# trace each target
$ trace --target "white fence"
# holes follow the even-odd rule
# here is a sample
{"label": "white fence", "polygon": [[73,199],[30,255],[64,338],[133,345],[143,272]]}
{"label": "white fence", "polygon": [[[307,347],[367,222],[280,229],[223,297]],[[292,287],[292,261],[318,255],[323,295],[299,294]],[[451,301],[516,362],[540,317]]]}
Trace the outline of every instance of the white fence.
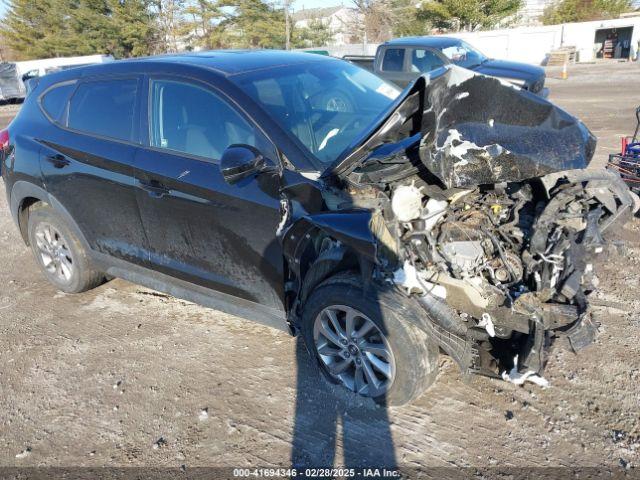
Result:
{"label": "white fence", "polygon": [[[633,27],[631,42],[631,57],[635,57],[638,50],[640,39],[640,17],[565,24],[549,26],[525,27],[487,31],[454,33],[446,35],[463,39],[476,47],[489,57],[538,64],[543,64],[548,55],[551,51],[564,46],[576,47],[580,63],[591,61],[595,58],[594,48],[596,31],[605,29]],[[347,54],[354,55],[374,55],[378,44],[358,44],[332,47],[326,48],[331,54],[340,57]]]}

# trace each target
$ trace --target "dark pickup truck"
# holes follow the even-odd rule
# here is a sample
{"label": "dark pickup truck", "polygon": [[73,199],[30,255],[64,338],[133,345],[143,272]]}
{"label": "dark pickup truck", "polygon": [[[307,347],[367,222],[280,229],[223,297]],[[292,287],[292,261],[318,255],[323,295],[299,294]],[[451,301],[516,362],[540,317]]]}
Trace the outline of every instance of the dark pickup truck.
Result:
{"label": "dark pickup truck", "polygon": [[419,76],[449,64],[454,64],[482,74],[500,78],[526,90],[544,97],[548,96],[548,89],[544,88],[545,72],[541,67],[523,63],[488,58],[469,44],[457,38],[438,36],[427,36],[423,37],[409,37],[391,40],[379,46],[375,57],[353,55],[342,58],[368,70],[385,79],[403,88]]}

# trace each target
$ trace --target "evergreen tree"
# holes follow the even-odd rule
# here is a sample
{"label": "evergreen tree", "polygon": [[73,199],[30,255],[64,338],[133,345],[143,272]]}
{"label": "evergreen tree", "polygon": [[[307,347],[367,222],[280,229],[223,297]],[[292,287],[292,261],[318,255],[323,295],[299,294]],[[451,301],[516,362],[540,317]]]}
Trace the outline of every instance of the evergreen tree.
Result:
{"label": "evergreen tree", "polygon": [[68,55],[73,47],[69,45],[65,19],[69,11],[68,2],[61,0],[43,0],[36,2],[29,0],[15,0],[10,3],[3,23],[2,34],[10,48],[15,51],[17,57],[22,59],[59,56]]}
{"label": "evergreen tree", "polygon": [[215,44],[221,47],[244,48],[285,48],[285,23],[284,10],[272,7],[262,0],[242,0],[236,1],[228,0],[220,6],[232,7],[232,10],[222,22],[216,31],[213,40]]}
{"label": "evergreen tree", "polygon": [[186,5],[182,12],[182,16],[184,20],[179,29],[181,35],[187,43],[189,48],[198,47],[205,49],[211,49],[218,46],[216,41],[218,25],[224,17],[218,1],[212,0],[194,0]]}
{"label": "evergreen tree", "polygon": [[327,24],[326,24],[320,19],[311,19],[306,27],[298,28],[293,28],[292,43],[295,48],[320,47],[325,46],[330,42],[333,37],[333,33]]}
{"label": "evergreen tree", "polygon": [[149,0],[37,0],[12,0],[2,28],[2,33],[8,44],[21,59],[96,54],[112,54],[117,57],[125,57],[150,53],[151,38],[154,32],[154,21],[149,9]]}
{"label": "evergreen tree", "polygon": [[428,22],[438,28],[445,30],[474,30],[494,27],[506,19],[515,15],[523,4],[523,0],[425,0],[419,6],[417,18]]}
{"label": "evergreen tree", "polygon": [[618,18],[620,14],[631,10],[631,0],[561,0],[552,4],[545,8],[542,19],[543,24],[548,25],[572,22],[590,21],[613,18]]}

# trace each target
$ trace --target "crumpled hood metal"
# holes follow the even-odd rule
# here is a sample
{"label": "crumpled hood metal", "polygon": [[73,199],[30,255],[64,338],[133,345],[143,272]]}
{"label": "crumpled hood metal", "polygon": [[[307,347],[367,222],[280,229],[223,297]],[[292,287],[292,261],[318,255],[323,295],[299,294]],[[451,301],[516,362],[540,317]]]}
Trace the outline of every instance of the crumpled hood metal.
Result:
{"label": "crumpled hood metal", "polygon": [[330,169],[332,174],[345,175],[364,163],[375,149],[386,143],[393,143],[417,133],[421,133],[420,158],[424,165],[448,187],[462,187],[511,181],[519,181],[561,171],[586,168],[594,154],[596,139],[580,121],[546,100],[495,78],[477,74],[466,69],[451,65],[432,73],[431,77],[419,77],[394,103],[389,111],[364,139]]}

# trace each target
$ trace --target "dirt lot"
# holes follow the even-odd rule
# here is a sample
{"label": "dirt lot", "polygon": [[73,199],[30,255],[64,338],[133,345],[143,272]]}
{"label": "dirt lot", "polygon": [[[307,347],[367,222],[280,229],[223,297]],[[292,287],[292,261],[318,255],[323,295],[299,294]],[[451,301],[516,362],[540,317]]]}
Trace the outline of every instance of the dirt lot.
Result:
{"label": "dirt lot", "polygon": [[[640,279],[640,222],[636,221],[617,233],[628,245],[600,266],[601,291],[594,300],[594,317],[603,323],[598,342],[577,356],[558,346],[551,354],[546,375],[552,386],[544,390],[535,386],[518,387],[504,382],[477,377],[465,382],[454,364],[444,356],[436,385],[413,405],[386,410],[347,396],[334,397],[312,374],[306,355],[288,335],[116,280],[86,294],[70,296],[57,293],[39,273],[28,249],[23,245],[6,207],[4,187],[0,187],[0,406],[0,466],[183,466],[289,466],[292,456],[317,465],[396,464],[407,469],[460,466],[486,467],[603,467],[637,476],[640,469],[640,301],[637,293]],[[551,99],[581,117],[600,139],[596,163],[603,164],[606,154],[618,147],[618,136],[633,130],[633,108],[640,103],[640,64],[576,66],[567,81],[550,78]],[[0,124],[11,116],[12,108],[0,107]]]}

